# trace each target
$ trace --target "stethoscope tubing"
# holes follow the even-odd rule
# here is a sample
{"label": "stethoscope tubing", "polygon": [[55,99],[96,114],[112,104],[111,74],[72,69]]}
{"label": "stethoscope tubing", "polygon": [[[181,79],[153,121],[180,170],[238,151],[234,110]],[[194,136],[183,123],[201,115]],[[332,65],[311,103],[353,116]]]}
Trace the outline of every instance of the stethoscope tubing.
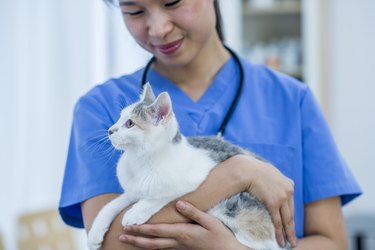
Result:
{"label": "stethoscope tubing", "polygon": [[[238,66],[239,72],[239,84],[235,97],[232,102],[230,107],[217,133],[217,137],[222,137],[224,134],[226,128],[236,108],[242,92],[244,77],[244,72],[242,64],[239,57],[237,55],[233,50],[228,47],[224,45],[224,46],[235,60]],[[155,57],[152,57],[148,62],[144,68],[141,80],[141,87],[143,88],[147,81],[147,76],[152,63],[155,61]]]}

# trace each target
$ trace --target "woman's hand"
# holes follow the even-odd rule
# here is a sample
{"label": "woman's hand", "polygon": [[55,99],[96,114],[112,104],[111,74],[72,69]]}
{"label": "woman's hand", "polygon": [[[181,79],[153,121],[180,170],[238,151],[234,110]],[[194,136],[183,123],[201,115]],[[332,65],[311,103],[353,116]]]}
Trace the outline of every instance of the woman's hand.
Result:
{"label": "woman's hand", "polygon": [[120,236],[120,240],[126,243],[139,247],[147,249],[176,249],[181,250],[188,249],[192,250],[221,249],[234,249],[239,250],[244,249],[249,249],[237,241],[237,240],[230,230],[216,218],[199,210],[187,202],[179,201],[176,205],[177,209],[181,214],[197,223],[197,224],[184,223],[170,224],[148,224],[126,227],[125,231],[132,234],[140,234],[145,236],[136,236],[125,234]]}
{"label": "woman's hand", "polygon": [[[294,182],[290,179],[282,174],[278,169],[271,165],[264,162],[261,167],[259,164],[251,164],[247,167],[253,167],[249,177],[251,180],[248,184],[247,191],[256,197],[265,204],[271,216],[276,232],[276,237],[279,243],[282,247],[285,244],[284,233],[285,232],[287,238],[294,248],[297,244],[297,240],[295,234],[294,211],[294,200],[293,196],[294,190]],[[250,170],[246,169],[244,171],[248,172]],[[258,160],[252,158],[249,160]]]}

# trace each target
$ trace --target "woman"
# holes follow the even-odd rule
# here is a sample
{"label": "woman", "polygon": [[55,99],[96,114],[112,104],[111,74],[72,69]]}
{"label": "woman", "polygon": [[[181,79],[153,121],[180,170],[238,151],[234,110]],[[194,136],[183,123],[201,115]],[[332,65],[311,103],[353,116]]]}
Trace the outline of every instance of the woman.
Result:
{"label": "woman", "polygon": [[[276,235],[280,245],[284,244],[283,230],[293,246],[297,246],[295,233],[299,239],[297,249],[332,249],[346,249],[346,238],[341,206],[360,194],[360,189],[339,155],[326,123],[308,87],[289,77],[275,72],[263,66],[255,65],[241,59],[238,63],[221,41],[220,19],[217,2],[213,0],[120,0],[120,6],[126,26],[139,45],[153,54],[155,59],[144,75],[157,94],[167,90],[172,98],[174,109],[182,131],[186,136],[197,135],[215,135],[220,129],[241,84],[240,98],[223,133],[224,138],[262,156],[273,165],[243,156],[236,156],[219,165],[197,191],[182,198],[184,200],[166,207],[149,221],[152,225],[134,226],[124,230],[121,226],[121,218],[126,209],[115,219],[104,241],[104,249],[224,249],[245,249],[223,225],[214,218],[202,212],[207,210],[218,201],[241,191],[250,191],[266,204],[276,228]],[[97,132],[106,131],[117,120],[121,108],[119,103],[127,105],[137,100],[141,87],[141,78],[145,70],[141,69],[133,74],[114,79],[96,87],[80,99],[76,106],[73,127],[60,205],[60,214],[68,224],[89,229],[100,208],[122,192],[115,175],[115,167],[119,154],[109,158],[97,153],[110,149],[109,143],[99,144],[104,135]],[[199,224],[190,224],[188,219],[194,220]]]}

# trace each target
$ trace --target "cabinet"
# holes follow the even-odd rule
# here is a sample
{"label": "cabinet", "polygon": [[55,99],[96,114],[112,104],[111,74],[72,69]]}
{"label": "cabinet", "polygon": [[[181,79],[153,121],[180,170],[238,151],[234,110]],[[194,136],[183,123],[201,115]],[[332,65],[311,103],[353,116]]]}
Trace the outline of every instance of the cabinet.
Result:
{"label": "cabinet", "polygon": [[279,71],[283,72],[299,79],[303,79],[302,71],[303,63],[302,34],[301,28],[302,26],[302,21],[301,0],[242,0],[242,54],[246,56],[249,60],[255,63],[263,63]]}

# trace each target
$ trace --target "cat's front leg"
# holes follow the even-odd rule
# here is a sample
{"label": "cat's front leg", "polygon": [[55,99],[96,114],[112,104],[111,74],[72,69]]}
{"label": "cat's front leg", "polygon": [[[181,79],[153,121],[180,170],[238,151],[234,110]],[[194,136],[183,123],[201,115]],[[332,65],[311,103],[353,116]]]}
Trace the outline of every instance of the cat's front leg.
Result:
{"label": "cat's front leg", "polygon": [[130,225],[135,225],[142,224],[149,220],[152,216],[160,210],[167,204],[172,200],[170,199],[160,199],[156,200],[141,200],[132,206],[132,208],[127,211],[124,215],[122,220],[122,224],[123,226]]}
{"label": "cat's front leg", "polygon": [[123,194],[111,201],[107,204],[101,209],[96,217],[90,230],[88,234],[88,240],[87,244],[89,249],[92,250],[100,249],[105,235],[109,228],[112,222],[119,213],[125,208],[129,206],[132,202],[128,197]]}

